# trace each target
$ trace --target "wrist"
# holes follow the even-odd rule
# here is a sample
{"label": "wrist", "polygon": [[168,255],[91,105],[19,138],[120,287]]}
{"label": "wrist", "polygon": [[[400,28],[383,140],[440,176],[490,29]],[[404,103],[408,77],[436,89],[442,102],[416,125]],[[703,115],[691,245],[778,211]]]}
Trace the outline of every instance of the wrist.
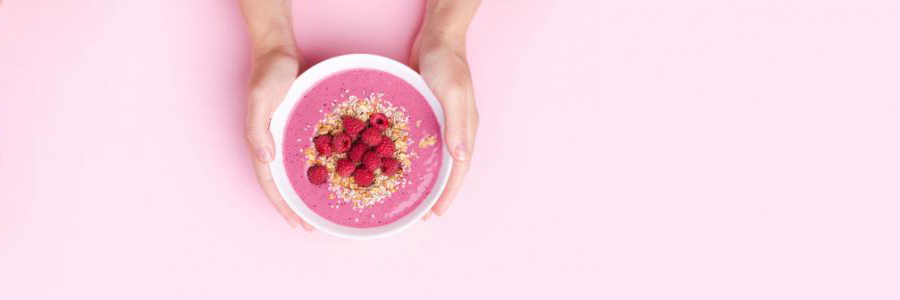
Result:
{"label": "wrist", "polygon": [[293,25],[291,13],[291,1],[287,0],[257,1],[259,0],[238,0],[246,24],[251,46],[251,54],[252,58],[256,59],[270,53],[275,53],[280,52],[293,56],[297,56],[297,49],[293,34]]}
{"label": "wrist", "polygon": [[282,56],[287,56],[291,57],[295,59],[299,59],[299,55],[296,46],[290,45],[262,45],[258,47],[254,45],[252,52],[252,60],[256,61],[263,57],[275,55]]}
{"label": "wrist", "polygon": [[426,20],[420,30],[419,39],[429,45],[460,46],[464,45],[466,37],[466,28],[464,27],[447,25],[448,21],[442,20]]}
{"label": "wrist", "polygon": [[466,32],[445,27],[437,26],[430,26],[426,25],[422,27],[420,34],[421,38],[440,44],[451,45],[460,45],[464,44],[466,36]]}
{"label": "wrist", "polygon": [[435,35],[440,35],[449,38],[459,40],[464,39],[470,23],[480,0],[428,0],[426,6],[426,11],[422,29],[423,31],[430,32]]}
{"label": "wrist", "polygon": [[448,31],[440,29],[432,29],[423,28],[419,35],[417,42],[418,46],[418,51],[421,52],[427,51],[438,48],[443,48],[450,49],[461,55],[465,55],[465,34],[456,32]]}
{"label": "wrist", "polygon": [[416,42],[418,52],[439,48],[449,49],[461,55],[465,55],[465,47],[466,35],[470,23],[481,0],[427,0],[425,17]]}
{"label": "wrist", "polygon": [[459,43],[464,42],[468,28],[481,1],[479,0],[428,0],[426,6],[426,11],[424,21],[420,30],[428,35],[440,37],[442,40],[454,43]]}
{"label": "wrist", "polygon": [[254,60],[258,59],[261,57],[273,54],[286,55],[296,58],[298,55],[297,45],[293,42],[293,36],[290,40],[284,41],[280,41],[272,40],[264,42],[257,42],[253,43],[253,48],[250,50]]}
{"label": "wrist", "polygon": [[251,53],[254,59],[270,53],[279,53],[288,54],[292,56],[297,56],[297,47],[294,38],[292,25],[289,18],[281,19],[273,18],[275,19],[258,20],[250,24]]}

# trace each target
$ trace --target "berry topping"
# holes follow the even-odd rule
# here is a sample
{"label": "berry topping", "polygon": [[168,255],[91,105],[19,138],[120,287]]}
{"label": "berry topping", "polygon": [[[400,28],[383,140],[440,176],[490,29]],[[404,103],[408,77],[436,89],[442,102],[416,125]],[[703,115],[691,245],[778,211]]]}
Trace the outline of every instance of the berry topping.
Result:
{"label": "berry topping", "polygon": [[370,152],[365,153],[362,159],[362,164],[369,170],[374,171],[381,167],[381,159],[378,154],[373,151],[368,151]]}
{"label": "berry topping", "polygon": [[308,169],[307,174],[309,181],[313,184],[317,185],[325,183],[328,175],[328,171],[324,166],[320,165],[314,165]]}
{"label": "berry topping", "polygon": [[357,163],[361,161],[363,156],[369,149],[369,147],[363,143],[355,143],[351,148],[348,154],[348,158],[352,161]]}
{"label": "berry topping", "polygon": [[355,137],[364,130],[366,126],[364,122],[357,118],[350,116],[342,116],[341,119],[343,126],[345,130],[351,137]]}
{"label": "berry topping", "polygon": [[357,169],[353,174],[354,180],[357,185],[364,187],[370,186],[374,181],[375,177],[373,172],[367,169],[363,168],[361,169]]}
{"label": "berry topping", "polygon": [[355,163],[348,159],[342,159],[338,161],[337,160],[336,169],[336,173],[341,176],[344,177],[350,176],[356,169],[356,163]]}
{"label": "berry topping", "polygon": [[314,145],[316,150],[319,154],[319,155],[326,156],[330,155],[332,152],[331,137],[327,135],[319,135],[321,136],[316,136],[313,140]]}
{"label": "berry topping", "polygon": [[382,139],[382,134],[380,130],[373,127],[371,127],[362,132],[361,140],[366,144],[370,146],[375,146],[381,143]]}
{"label": "berry topping", "polygon": [[386,157],[382,158],[382,168],[384,173],[388,175],[390,175],[400,170],[400,162],[397,160],[391,157]]}
{"label": "berry topping", "polygon": [[347,152],[350,148],[353,141],[353,139],[348,133],[344,132],[333,137],[332,142],[332,150],[337,153],[343,153]]}
{"label": "berry topping", "polygon": [[391,139],[387,138],[383,138],[383,140],[379,145],[374,148],[374,150],[379,156],[384,157],[392,157],[395,151],[395,147],[394,143]]}
{"label": "berry topping", "polygon": [[384,113],[375,113],[371,115],[370,114],[369,121],[370,125],[375,128],[379,130],[384,130],[390,127],[391,126],[390,122]]}

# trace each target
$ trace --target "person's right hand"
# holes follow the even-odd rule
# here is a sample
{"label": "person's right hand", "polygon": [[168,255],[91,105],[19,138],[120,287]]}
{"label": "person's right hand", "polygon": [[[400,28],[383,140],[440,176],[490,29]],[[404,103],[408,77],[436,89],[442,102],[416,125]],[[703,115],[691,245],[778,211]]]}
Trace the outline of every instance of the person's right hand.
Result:
{"label": "person's right hand", "polygon": [[257,178],[268,199],[293,228],[300,224],[306,231],[312,231],[313,227],[305,222],[291,210],[278,191],[272,177],[268,164],[273,160],[275,152],[274,140],[269,130],[270,121],[274,111],[282,101],[291,85],[298,75],[303,62],[295,50],[274,49],[254,55],[249,85],[247,109],[245,125],[245,135]]}

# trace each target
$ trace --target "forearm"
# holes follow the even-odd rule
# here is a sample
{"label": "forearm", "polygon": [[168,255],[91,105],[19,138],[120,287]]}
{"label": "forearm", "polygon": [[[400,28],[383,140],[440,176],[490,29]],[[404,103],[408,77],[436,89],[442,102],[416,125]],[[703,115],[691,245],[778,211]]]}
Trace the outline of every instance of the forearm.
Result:
{"label": "forearm", "polygon": [[463,44],[469,25],[475,14],[481,1],[479,0],[428,0],[423,24],[420,30],[421,35],[430,39],[440,39],[449,42]]}
{"label": "forearm", "polygon": [[265,53],[273,51],[281,51],[290,55],[297,55],[296,50],[296,44],[294,40],[292,19],[291,4],[291,0],[238,0],[242,12],[247,26],[248,32],[251,42],[253,56],[256,57]]}

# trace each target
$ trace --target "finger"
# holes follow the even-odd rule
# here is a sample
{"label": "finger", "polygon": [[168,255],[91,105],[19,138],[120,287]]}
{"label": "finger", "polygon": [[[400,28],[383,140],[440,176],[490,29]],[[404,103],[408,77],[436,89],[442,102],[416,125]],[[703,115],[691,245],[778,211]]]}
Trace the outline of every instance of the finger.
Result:
{"label": "finger", "polygon": [[469,148],[469,153],[470,159],[473,154],[476,143],[476,139],[478,127],[480,122],[480,116],[476,104],[474,97],[474,91],[470,88],[470,92],[468,101],[467,118],[467,124]]}
{"label": "finger", "polygon": [[275,208],[292,227],[304,224],[302,220],[293,212],[281,196],[276,187],[267,163],[254,162],[255,171],[258,181],[264,192],[267,198]]}
{"label": "finger", "polygon": [[273,179],[272,180],[271,172],[267,164],[255,162],[254,165],[256,172],[257,178],[266,195],[266,197],[289,224],[290,226],[295,227],[299,225],[305,230],[309,232],[314,231],[314,227],[309,224],[293,212],[281,195],[278,191]]}
{"label": "finger", "polygon": [[292,227],[302,225],[305,229],[309,230],[313,228],[301,220],[288,206],[277,190],[275,185],[268,165],[274,157],[274,141],[268,129],[271,114],[261,101],[256,101],[250,100],[248,106],[246,126],[246,137],[249,149],[252,153],[255,172],[258,180],[265,193],[267,198]]}
{"label": "finger", "polygon": [[312,232],[316,229],[314,227],[306,222],[301,218],[299,218],[301,227],[308,232]]}
{"label": "finger", "polygon": [[[466,151],[466,159],[460,160],[455,156],[448,182],[444,191],[432,210],[437,216],[442,216],[455,198],[460,188],[469,169],[471,156],[474,150],[474,143],[479,121],[479,117],[477,109],[475,105],[474,94],[469,84],[466,90],[466,97],[462,102],[466,108],[465,121],[466,126],[462,134],[464,134],[468,145]],[[448,149],[450,146],[449,137],[448,139]]]}
{"label": "finger", "polygon": [[446,127],[444,136],[446,143],[452,157],[457,161],[467,161],[469,158],[471,145],[468,141],[468,115],[467,117],[468,105],[467,100],[469,92],[467,86],[460,84],[452,84],[444,88],[435,90],[444,110],[444,116]]}
{"label": "finger", "polygon": [[452,166],[447,184],[443,192],[434,206],[431,210],[438,216],[442,216],[455,198],[462,184],[469,167],[469,161],[462,161],[454,160]]}
{"label": "finger", "polygon": [[270,163],[274,157],[274,141],[268,129],[271,117],[271,112],[262,101],[258,101],[250,100],[248,106],[245,134],[247,142],[253,154],[254,160],[259,163]]}

